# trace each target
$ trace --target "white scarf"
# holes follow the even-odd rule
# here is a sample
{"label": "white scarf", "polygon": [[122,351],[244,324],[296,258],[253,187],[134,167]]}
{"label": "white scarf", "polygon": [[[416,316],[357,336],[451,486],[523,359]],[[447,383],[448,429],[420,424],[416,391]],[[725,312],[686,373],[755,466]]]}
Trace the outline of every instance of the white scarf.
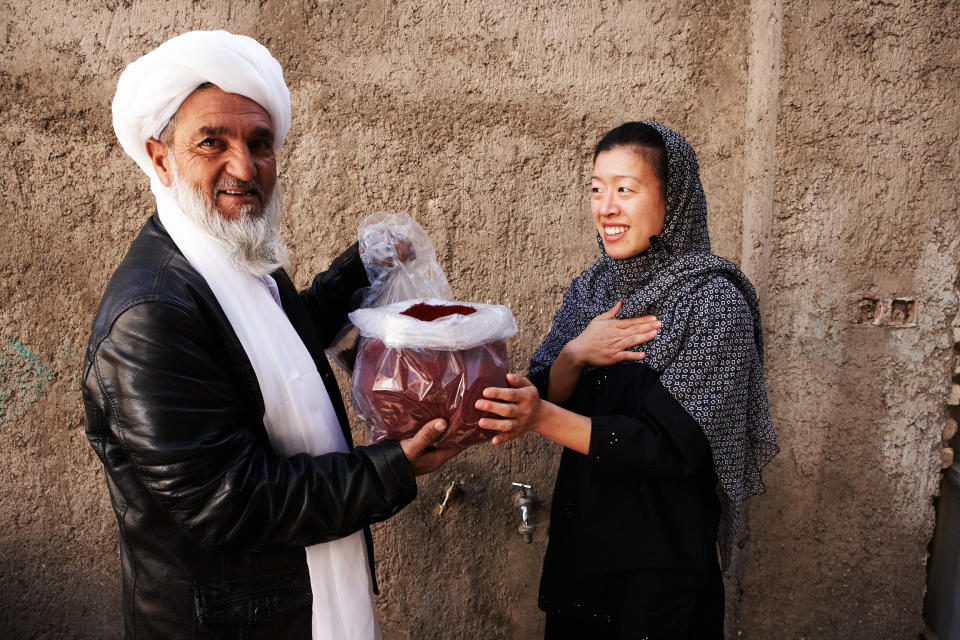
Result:
{"label": "white scarf", "polygon": [[[348,450],[334,409],[322,379],[308,351],[264,281],[240,272],[231,264],[223,247],[199,229],[181,210],[172,191],[153,177],[151,187],[156,197],[159,217],[165,228],[188,261],[208,283],[240,341],[256,373],[265,406],[263,419],[272,447],[278,455],[288,456],[304,452],[315,455]],[[313,598],[313,640],[380,639],[380,631],[373,601],[372,584],[362,531],[347,537],[306,548]]]}

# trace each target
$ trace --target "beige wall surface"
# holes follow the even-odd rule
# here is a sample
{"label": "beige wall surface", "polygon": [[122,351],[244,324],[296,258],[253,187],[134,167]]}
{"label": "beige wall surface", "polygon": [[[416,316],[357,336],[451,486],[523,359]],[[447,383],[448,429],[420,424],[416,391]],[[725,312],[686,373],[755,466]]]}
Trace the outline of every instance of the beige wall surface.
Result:
{"label": "beige wall surface", "polygon": [[[765,476],[772,494],[752,504],[749,552],[741,557],[743,598],[737,609],[746,638],[915,638],[926,582],[926,543],[932,535],[934,513],[931,497],[937,493],[937,444],[948,419],[946,409],[952,364],[950,325],[956,313],[960,252],[958,109],[960,82],[960,7],[956,2],[844,3],[784,2],[783,9],[771,247],[764,305],[771,400],[783,451]],[[892,317],[877,324],[856,322],[860,297],[916,299],[919,311],[915,326],[900,326]]]}
{"label": "beige wall surface", "polygon": [[[302,286],[354,238],[359,220],[377,210],[409,212],[428,229],[458,299],[509,304],[521,325],[510,354],[520,372],[544,335],[570,278],[590,264],[596,252],[586,199],[590,148],[605,130],[627,119],[656,118],[684,133],[699,153],[715,252],[743,265],[763,296],[770,397],[782,450],[765,474],[769,493],[752,501],[728,587],[728,636],[751,638],[914,638],[921,628],[927,545],[933,529],[939,446],[951,366],[949,324],[955,314],[960,234],[957,212],[960,16],[956,2],[622,1],[206,1],[0,2],[0,215],[0,584],[0,637],[119,638],[120,631],[117,532],[99,464],[84,436],[78,378],[90,321],[106,281],[152,208],[146,181],[116,143],[110,123],[110,100],[121,68],[161,42],[185,30],[223,28],[260,39],[282,63],[292,95],[293,129],[279,157],[294,280]],[[475,446],[420,483],[418,500],[374,531],[382,593],[378,601],[386,638],[532,638],[543,632],[535,597],[558,447],[531,437],[499,447]],[[856,323],[858,303],[864,296],[917,300],[917,321],[910,325]],[[533,545],[522,542],[513,480],[531,482],[540,498]],[[440,519],[435,504],[451,480],[461,481],[466,494]]]}

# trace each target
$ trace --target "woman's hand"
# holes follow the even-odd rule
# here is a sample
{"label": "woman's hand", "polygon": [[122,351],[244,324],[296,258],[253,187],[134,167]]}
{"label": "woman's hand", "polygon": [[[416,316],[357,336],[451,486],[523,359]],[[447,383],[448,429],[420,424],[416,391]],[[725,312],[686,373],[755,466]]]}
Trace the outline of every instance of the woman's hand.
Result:
{"label": "woman's hand", "polygon": [[571,412],[540,398],[536,387],[526,378],[508,373],[507,380],[511,388],[487,387],[483,393],[484,398],[474,403],[477,409],[494,413],[502,418],[480,418],[479,427],[501,431],[491,441],[495,445],[510,441],[532,431],[575,451],[584,454],[588,453],[592,427],[590,418]]}
{"label": "woman's hand", "polygon": [[477,400],[475,404],[476,409],[493,413],[501,418],[484,417],[479,420],[479,427],[502,432],[493,438],[492,443],[496,445],[518,438],[536,427],[542,414],[543,403],[535,386],[526,378],[511,373],[506,376],[511,388],[491,387],[484,389],[483,394],[484,399]]}
{"label": "woman's hand", "polygon": [[614,318],[624,304],[619,300],[614,307],[593,319],[579,336],[566,344],[551,367],[547,399],[554,403],[563,403],[573,394],[582,372],[587,365],[606,366],[626,360],[643,360],[646,354],[627,350],[632,347],[649,341],[654,338],[661,323],[655,316],[644,316],[636,318],[620,319]]}
{"label": "woman's hand", "polygon": [[614,307],[593,319],[579,336],[570,342],[564,347],[572,365],[580,369],[588,365],[597,366],[607,366],[626,360],[642,360],[646,353],[627,350],[654,339],[661,324],[655,316],[643,316],[635,318],[617,319],[616,315],[622,308],[623,302],[619,300]]}

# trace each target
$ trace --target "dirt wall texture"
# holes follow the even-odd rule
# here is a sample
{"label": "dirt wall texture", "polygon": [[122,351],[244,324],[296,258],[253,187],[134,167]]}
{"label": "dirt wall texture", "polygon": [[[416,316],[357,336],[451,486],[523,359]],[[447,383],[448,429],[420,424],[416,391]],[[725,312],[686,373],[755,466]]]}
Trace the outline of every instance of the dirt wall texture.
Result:
{"label": "dirt wall texture", "polygon": [[[727,587],[729,638],[915,638],[922,625],[921,612],[951,361],[950,320],[955,316],[960,230],[957,214],[960,8],[956,2],[796,2],[778,0],[688,2],[324,1],[0,2],[0,194],[0,487],[0,637],[107,638],[120,636],[118,538],[99,463],[84,438],[77,379],[90,321],[106,281],[153,206],[145,179],[116,143],[110,123],[110,100],[122,66],[185,30],[222,28],[256,37],[281,61],[293,98],[293,130],[279,156],[294,280],[302,286],[352,240],[363,216],[381,210],[409,212],[429,231],[458,298],[508,304],[518,318],[520,333],[511,342],[511,358],[520,372],[544,335],[569,280],[592,261],[596,252],[587,203],[590,148],[605,130],[628,119],[656,118],[685,134],[699,153],[715,252],[743,265],[760,290],[765,317],[770,399],[783,452],[767,469],[768,494],[753,501]],[[386,638],[534,638],[543,632],[536,594],[558,447],[531,437],[501,447],[473,447],[432,476],[420,478],[418,501],[374,530],[382,594],[378,602]],[[533,544],[522,541],[512,481],[530,482],[540,499]],[[451,480],[461,481],[466,494],[440,519],[435,503]],[[895,299],[914,300],[905,317],[881,312]],[[876,321],[864,318],[860,303],[875,297],[882,306]]]}

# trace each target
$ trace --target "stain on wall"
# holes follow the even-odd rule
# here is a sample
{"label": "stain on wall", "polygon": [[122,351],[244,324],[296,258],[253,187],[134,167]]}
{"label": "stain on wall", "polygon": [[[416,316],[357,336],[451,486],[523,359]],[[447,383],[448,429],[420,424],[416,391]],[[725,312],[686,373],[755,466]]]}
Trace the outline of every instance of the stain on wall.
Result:
{"label": "stain on wall", "polygon": [[32,403],[38,400],[49,387],[53,380],[53,373],[40,359],[40,358],[18,340],[12,338],[0,352],[0,429],[6,422],[22,417]]}

